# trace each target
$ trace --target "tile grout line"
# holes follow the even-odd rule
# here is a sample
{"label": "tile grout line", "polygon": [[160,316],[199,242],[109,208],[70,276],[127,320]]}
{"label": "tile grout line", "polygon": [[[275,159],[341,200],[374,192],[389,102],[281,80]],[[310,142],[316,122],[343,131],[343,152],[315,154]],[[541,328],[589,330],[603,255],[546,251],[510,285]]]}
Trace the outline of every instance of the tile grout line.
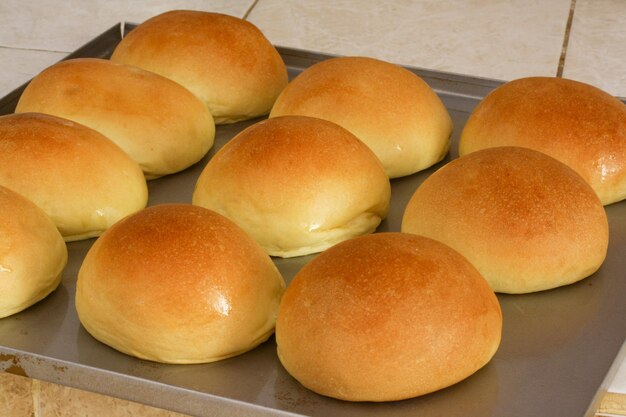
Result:
{"label": "tile grout line", "polygon": [[31,384],[31,389],[33,404],[33,417],[41,417],[40,404],[40,381],[36,379],[32,379]]}
{"label": "tile grout line", "polygon": [[248,8],[244,14],[242,18],[243,20],[247,20],[248,17],[252,10],[257,4],[259,0],[254,0],[253,2]]}
{"label": "tile grout line", "polygon": [[21,47],[14,47],[10,46],[0,45],[0,49],[15,50],[29,51],[36,52],[47,52],[60,53],[67,54],[71,52],[71,51],[52,50],[50,49],[31,48]]}
{"label": "tile grout line", "polygon": [[575,8],[576,4],[576,0],[571,0],[571,3],[565,30],[563,43],[560,57],[558,65],[556,77],[562,78],[563,74],[565,61],[568,47]]}

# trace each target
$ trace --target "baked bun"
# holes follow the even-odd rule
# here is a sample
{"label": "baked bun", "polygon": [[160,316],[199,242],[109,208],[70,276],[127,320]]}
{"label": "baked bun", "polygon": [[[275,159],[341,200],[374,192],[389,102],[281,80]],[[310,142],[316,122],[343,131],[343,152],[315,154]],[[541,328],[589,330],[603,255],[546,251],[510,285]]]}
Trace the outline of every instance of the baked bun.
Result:
{"label": "baked bun", "polygon": [[290,374],[306,387],[320,394],[349,401],[391,401],[422,395],[454,384],[466,378],[485,365],[496,352],[501,339],[502,317],[497,298],[479,272],[462,256],[445,245],[424,237],[399,233],[380,233],[349,240],[328,249],[302,268],[287,288],[280,306],[276,327],[276,339],[279,359]]}
{"label": "baked bun", "polygon": [[114,61],[139,67],[165,76],[183,85],[197,96],[209,109],[218,124],[234,122],[268,114],[277,96],[288,82],[286,67],[277,51],[256,26],[245,20],[227,15],[198,11],[179,10],[167,12],[149,19],[132,30],[117,46],[111,58]]}
{"label": "baked bun", "polygon": [[501,146],[519,146],[541,151],[568,165],[582,176],[591,185],[604,205],[626,199],[626,104],[599,89],[583,83],[566,79],[546,77],[533,77],[516,80],[503,85],[492,92],[475,108],[463,130],[460,140],[460,154],[464,155],[480,149]]}
{"label": "baked bun", "polygon": [[0,319],[23,310],[41,300],[53,291],[61,281],[61,276],[67,262],[67,250],[63,239],[53,223],[43,211],[30,201],[7,188],[0,186],[0,235],[2,239],[0,243],[0,309]]}
{"label": "baked bun", "polygon": [[415,192],[405,210],[402,222],[402,231],[426,236],[440,241],[459,251],[479,270],[495,291],[507,293],[524,293],[544,290],[572,283],[588,276],[597,270],[605,259],[608,245],[608,222],[602,204],[589,185],[572,169],[545,154],[525,148],[513,147],[500,147],[478,151],[452,161],[426,179]]}
{"label": "baked bun", "polygon": [[378,159],[364,144],[342,127],[324,120],[298,116],[290,116],[262,121],[242,131],[221,149],[209,162],[198,179],[193,196],[193,203],[217,211],[235,222],[251,236],[272,256],[290,257],[319,252],[341,241],[374,231],[387,213],[390,199],[390,184]]}
{"label": "baked bun", "polygon": [[79,319],[88,332],[98,340],[122,352],[144,359],[167,363],[197,363],[214,361],[240,354],[253,348],[268,338],[273,332],[278,306],[285,284],[280,274],[270,259],[254,241],[228,219],[204,208],[181,204],[169,204],[150,207],[117,223],[97,240],[87,254],[78,274],[76,304]]}
{"label": "baked bun", "polygon": [[180,171],[198,161],[208,152],[214,141],[215,126],[211,115],[198,99],[183,87],[161,76],[136,68],[93,58],[83,58],[60,62],[43,71],[32,80],[23,93],[17,105],[16,112],[37,112],[50,114],[69,119],[89,127],[101,133],[117,144],[139,164],[148,179]]}
{"label": "baked bun", "polygon": [[408,175],[431,166],[442,159],[448,151],[452,125],[450,116],[436,93],[419,77],[408,70],[396,65],[371,58],[357,57],[342,57],[325,60],[306,69],[287,86],[275,103],[269,116],[298,115],[316,117],[334,122],[347,129],[371,148],[381,161],[389,177],[393,178]]}
{"label": "baked bun", "polygon": [[66,241],[78,240],[97,236],[118,220],[145,207],[148,197],[146,181],[139,166],[115,144],[94,130],[68,120],[44,114],[24,113],[0,117],[0,184],[10,188],[28,198],[41,208],[54,222]]}

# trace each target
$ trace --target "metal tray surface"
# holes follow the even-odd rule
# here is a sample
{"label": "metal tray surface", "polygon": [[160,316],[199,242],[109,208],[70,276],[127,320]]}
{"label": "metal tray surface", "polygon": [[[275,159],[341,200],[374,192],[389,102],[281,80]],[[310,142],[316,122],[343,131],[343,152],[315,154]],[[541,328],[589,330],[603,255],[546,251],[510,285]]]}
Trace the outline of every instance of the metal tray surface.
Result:
{"label": "metal tray surface", "polygon": [[[414,399],[388,403],[349,403],[320,396],[302,387],[283,369],[276,356],[274,338],[243,355],[213,363],[197,365],[166,365],[141,360],[122,354],[92,338],[80,325],[74,307],[75,282],[79,267],[93,240],[68,243],[70,259],[61,284],[49,297],[21,313],[0,320],[0,370],[118,397],[196,416],[257,416],[274,415],[347,416],[492,416],[527,417],[543,415],[570,417],[592,416],[603,392],[624,355],[623,346],[626,334],[626,289],[624,248],[626,244],[626,202],[606,206],[609,219],[611,240],[607,260],[596,274],[578,283],[557,289],[528,295],[499,295],[504,317],[502,344],[493,360],[476,374],[449,388]],[[495,81],[415,69],[411,69],[424,78],[439,93],[455,121],[451,152],[445,160],[428,170],[411,176],[392,180],[392,203],[389,217],[379,227],[378,231],[399,231],[402,212],[412,193],[425,178],[452,158],[457,158],[458,136],[470,112],[481,98],[500,83]],[[235,134],[257,120],[218,127],[215,146],[201,162],[180,173],[149,182],[150,205],[168,202],[190,202],[195,181],[210,157]],[[108,57],[120,38],[120,26],[115,26],[70,56]],[[279,48],[292,77],[308,66],[330,56],[289,49]],[[313,255],[294,259],[274,259],[288,282]],[[18,89],[0,101],[0,114],[11,113],[22,91]]]}

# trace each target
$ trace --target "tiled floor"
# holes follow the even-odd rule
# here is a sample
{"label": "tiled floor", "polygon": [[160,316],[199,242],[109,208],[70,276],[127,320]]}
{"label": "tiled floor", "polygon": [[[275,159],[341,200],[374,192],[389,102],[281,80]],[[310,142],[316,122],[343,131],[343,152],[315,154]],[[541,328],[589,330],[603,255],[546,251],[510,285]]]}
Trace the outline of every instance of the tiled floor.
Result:
{"label": "tiled floor", "polygon": [[563,75],[568,78],[572,78],[595,85],[621,97],[626,97],[626,2],[622,0],[577,0]]}
{"label": "tiled floor", "polygon": [[71,388],[1,372],[0,373],[0,416],[5,417],[185,417],[180,414],[114,398]]}
{"label": "tiled floor", "polygon": [[[591,83],[617,96],[626,97],[626,1],[620,0],[431,0],[372,2],[353,0],[323,0],[312,2],[297,0],[144,0],[132,2],[117,0],[104,2],[36,0],[1,0],[0,5],[0,96],[4,95],[50,65],[119,21],[140,22],[162,11],[181,8],[217,11],[249,19],[261,28],[273,44],[335,54],[373,56],[401,64],[495,79],[507,80],[530,75],[556,75],[564,51],[563,76]],[[45,416],[174,416],[174,414],[114,399],[11,375],[0,372],[0,417]],[[626,361],[610,390],[626,394]],[[563,50],[571,6],[574,5],[567,49]],[[617,410],[613,401],[605,410]]]}
{"label": "tiled floor", "polygon": [[571,0],[544,1],[540,0],[477,1],[463,2],[459,0],[374,2],[366,7],[357,7],[357,2],[353,0],[306,2],[295,0],[260,0],[249,16],[249,20],[259,26],[275,44],[344,55],[367,55],[401,64],[483,77],[505,80],[531,75],[556,75]]}

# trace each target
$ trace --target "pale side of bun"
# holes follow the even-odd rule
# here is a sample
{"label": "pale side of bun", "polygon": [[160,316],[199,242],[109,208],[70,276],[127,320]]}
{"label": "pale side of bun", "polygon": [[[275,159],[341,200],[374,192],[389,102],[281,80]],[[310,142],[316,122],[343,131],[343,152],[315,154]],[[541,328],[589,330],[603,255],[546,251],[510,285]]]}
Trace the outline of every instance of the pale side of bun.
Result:
{"label": "pale side of bun", "polygon": [[60,62],[44,70],[31,81],[20,98],[15,112],[37,112],[50,114],[78,122],[99,132],[114,142],[139,164],[148,179],[154,178],[183,170],[201,159],[214,143],[215,127],[211,114],[197,98],[183,87],[168,79],[141,69],[114,63],[107,60],[91,58],[81,58]]}
{"label": "pale side of bun", "polygon": [[147,20],[131,31],[117,46],[111,58],[114,61],[140,67],[172,79],[193,92],[210,110],[217,124],[230,123],[268,114],[277,96],[288,82],[286,67],[277,51],[256,26],[245,20],[227,15],[198,11],[178,10],[164,13]]}
{"label": "pale side of bun", "polygon": [[66,241],[79,240],[99,235],[118,220],[145,207],[148,197],[146,180],[139,166],[116,145],[98,132],[72,121],[48,115],[32,113],[23,113],[0,117],[0,184],[12,189],[34,202],[53,220]]}
{"label": "pale side of bun", "polygon": [[626,105],[616,98],[601,90],[583,83],[567,79],[547,77],[532,77],[512,81],[503,85],[492,92],[476,107],[465,126],[460,139],[460,154],[464,155],[483,148],[502,146],[519,146],[541,151],[568,165],[582,176],[592,187],[604,205],[623,200],[626,196]]}
{"label": "pale side of bun", "polygon": [[606,256],[608,244],[608,224],[606,214],[600,201],[589,185],[573,170],[549,156],[531,149],[515,147],[500,147],[477,151],[450,162],[426,179],[415,192],[405,210],[401,231],[426,236],[440,241],[459,251],[479,270],[495,291],[507,293],[524,293],[545,290],[572,283],[591,275],[600,267]]}
{"label": "pale side of bun", "polygon": [[299,116],[289,116],[262,121],[241,132],[220,150],[209,162],[198,179],[193,196],[193,203],[217,211],[234,221],[250,235],[272,256],[290,257],[319,252],[341,241],[363,234],[373,232],[387,213],[390,199],[390,184],[381,164],[372,152],[360,141],[346,130],[333,123],[319,119]]}
{"label": "pale side of bun", "polygon": [[442,159],[449,151],[452,122],[449,114],[436,93],[417,75],[399,66],[372,58],[358,57],[341,57],[323,61],[308,68],[292,81],[280,95],[271,111],[270,117],[289,115],[301,115],[322,118],[336,123],[347,129],[370,147],[379,158],[390,178],[408,175],[431,166]]}
{"label": "pale side of bun", "polygon": [[497,350],[501,339],[502,315],[498,301],[488,284],[467,260],[451,248],[428,238],[403,233],[380,233],[357,238],[339,244],[322,253],[303,268],[289,285],[280,306],[276,327],[276,339],[279,358],[288,372],[306,387],[320,394],[344,400],[357,401],[392,401],[418,396],[444,388],[465,379],[489,362]]}
{"label": "pale side of bun", "polygon": [[122,352],[144,359],[167,363],[198,363],[215,361],[248,351],[267,339],[273,332],[279,302],[285,286],[283,279],[271,260],[254,241],[229,220],[209,210],[191,205],[169,204],[150,207],[117,223],[96,241],[86,256],[78,274],[76,304],[79,319],[88,332],[98,340]]}
{"label": "pale side of bun", "polygon": [[44,212],[33,203],[10,189],[0,186],[0,237],[0,319],[23,310],[44,298],[56,288],[61,280],[61,276],[67,262],[67,250],[63,239],[53,223]]}

